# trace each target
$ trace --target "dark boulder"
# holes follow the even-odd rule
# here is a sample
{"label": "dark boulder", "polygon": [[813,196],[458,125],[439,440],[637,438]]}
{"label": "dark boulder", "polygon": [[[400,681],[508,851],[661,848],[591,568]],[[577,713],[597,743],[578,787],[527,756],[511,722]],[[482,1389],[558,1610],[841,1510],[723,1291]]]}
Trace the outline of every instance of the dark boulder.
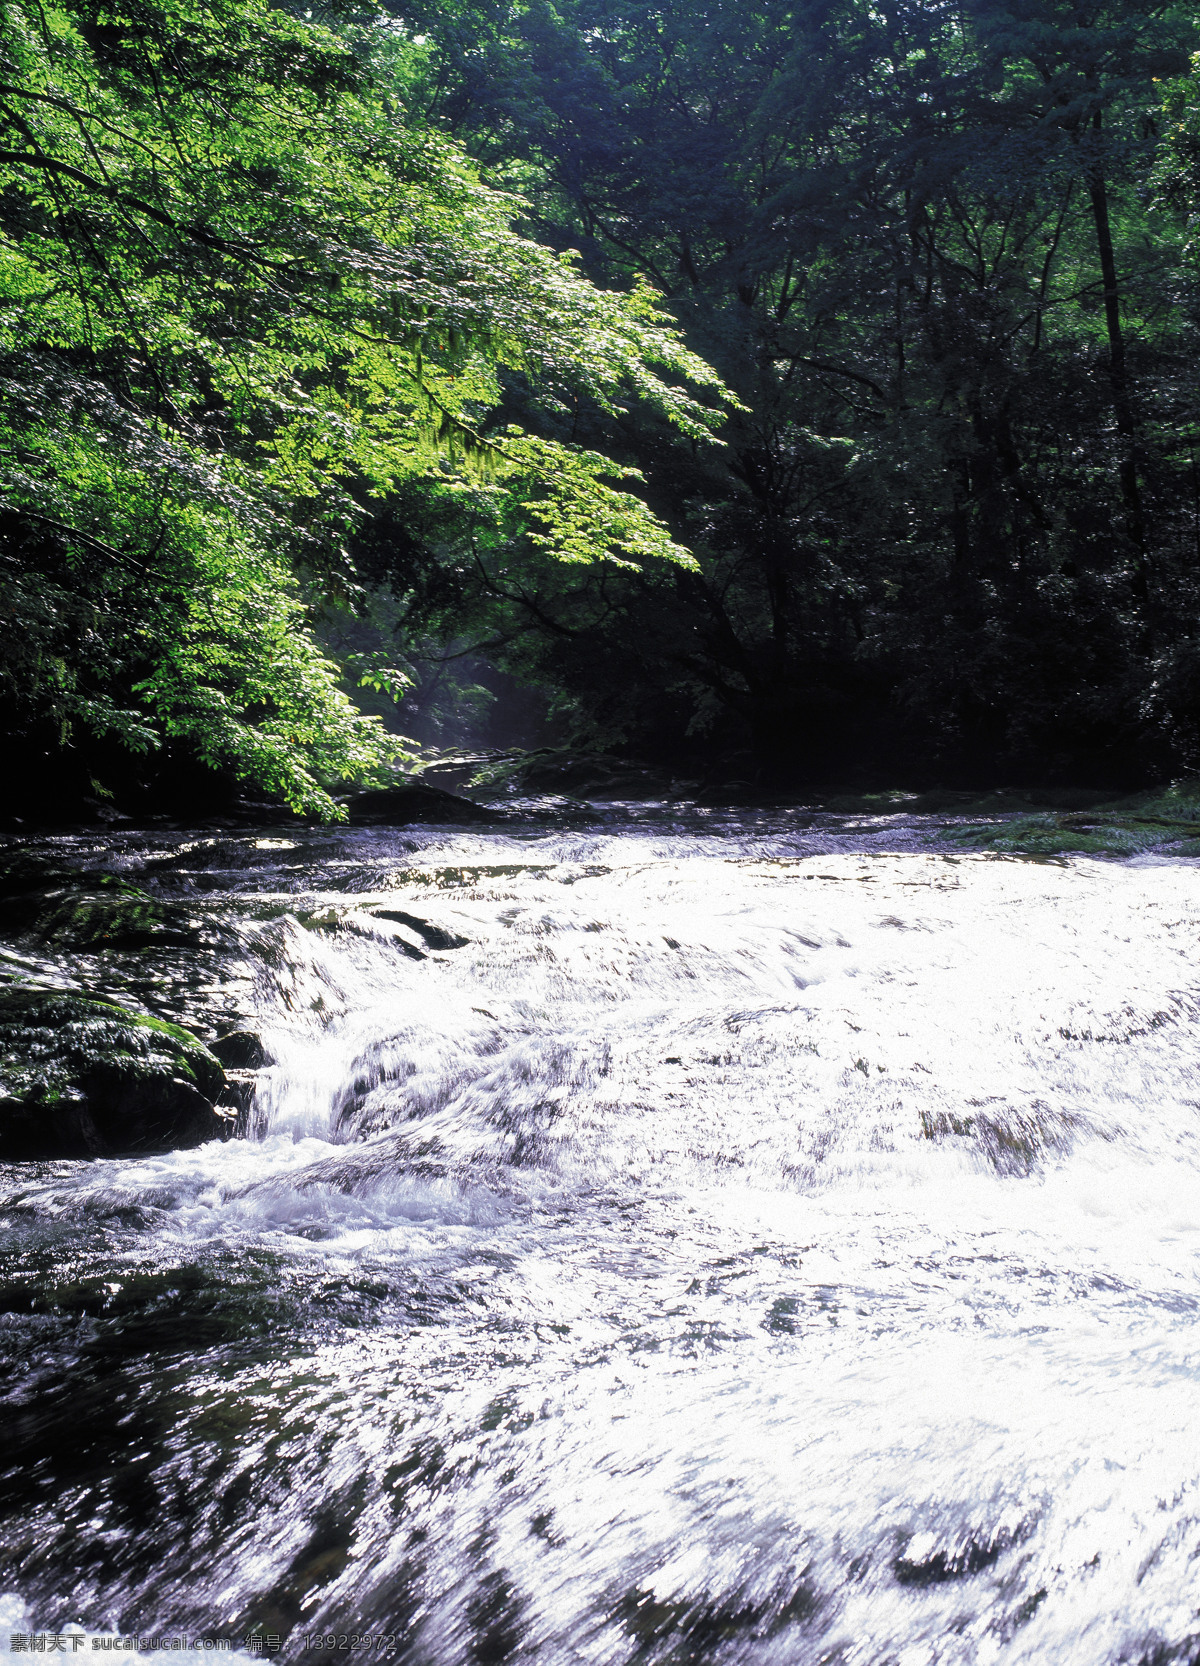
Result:
{"label": "dark boulder", "polygon": [[586,802],[623,801],[658,801],[675,795],[676,784],[671,777],[654,768],[609,754],[544,749],[530,755],[516,767],[506,771],[510,784],[526,795],[548,795],[572,797]]}
{"label": "dark boulder", "polygon": [[27,985],[0,987],[0,1159],[87,1157],[157,1152],[196,1145],[230,1133],[235,1113],[214,1105],[227,1086],[222,1065],[194,1035],[178,1026],[68,991]]}
{"label": "dark boulder", "polygon": [[210,1044],[210,1050],[225,1068],[241,1071],[255,1071],[275,1062],[256,1033],[245,1028],[228,1031]]}
{"label": "dark boulder", "polygon": [[506,819],[502,813],[438,788],[414,782],[406,782],[393,787],[369,790],[355,794],[345,802],[350,825],[384,825],[494,823]]}
{"label": "dark boulder", "polygon": [[0,933],[7,937],[29,937],[61,948],[91,951],[153,947],[200,948],[205,938],[205,927],[181,906],[157,899],[119,875],[104,871],[60,869],[32,852],[22,860],[0,862]]}
{"label": "dark boulder", "polygon": [[22,843],[9,843],[0,848],[0,895],[7,896],[78,883],[81,872],[79,865],[66,860],[58,852],[32,848]]}
{"label": "dark boulder", "polygon": [[628,782],[631,776],[631,765],[607,754],[577,754],[547,751],[531,757],[520,773],[520,785],[525,792],[580,796],[584,798],[607,795],[614,781]]}

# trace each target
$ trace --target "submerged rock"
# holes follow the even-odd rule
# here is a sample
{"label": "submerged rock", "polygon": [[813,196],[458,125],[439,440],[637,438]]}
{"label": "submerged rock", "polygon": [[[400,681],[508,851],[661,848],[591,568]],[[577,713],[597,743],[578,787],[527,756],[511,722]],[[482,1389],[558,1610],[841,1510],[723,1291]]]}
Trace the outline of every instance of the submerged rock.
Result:
{"label": "submerged rock", "polygon": [[69,991],[26,985],[0,987],[0,1159],[84,1157],[152,1152],[196,1145],[230,1133],[235,1112],[214,1105],[227,1084],[221,1064],[195,1036],[178,1026]]}

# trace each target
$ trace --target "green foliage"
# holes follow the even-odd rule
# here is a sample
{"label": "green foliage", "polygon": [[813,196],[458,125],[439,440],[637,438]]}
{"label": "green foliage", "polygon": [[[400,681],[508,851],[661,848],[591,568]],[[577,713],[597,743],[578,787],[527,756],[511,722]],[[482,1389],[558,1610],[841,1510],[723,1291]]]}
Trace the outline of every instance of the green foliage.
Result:
{"label": "green foliage", "polygon": [[[488,660],[547,691],[553,715],[579,739],[728,757],[740,771],[864,778],[1147,779],[1200,764],[1200,443],[1192,367],[1200,350],[1200,100],[1192,13],[1156,1],[987,0],[878,9],[855,0],[646,5],[637,0],[416,0],[398,18],[348,6],[311,16],[249,0],[72,0],[50,6],[5,5],[0,90],[0,603],[8,620],[0,676],[12,733],[41,743],[104,735],[149,752],[168,737],[313,811],[333,813],[331,789],[405,753],[391,701],[457,683],[463,703],[491,698],[470,667]],[[365,636],[327,628],[331,612],[372,621]]]}
{"label": "green foliage", "polygon": [[[612,284],[642,272],[742,400],[720,450],[693,450],[639,411],[620,424],[621,459],[645,473],[647,495],[697,557],[698,570],[620,573],[534,569],[520,543],[485,557],[489,581],[464,579],[461,610],[409,560],[399,576],[414,615],[461,627],[498,619],[504,662],[563,690],[611,740],[752,754],[747,766],[836,780],[851,759],[860,774],[1118,779],[1200,763],[1200,584],[1194,364],[1200,345],[1200,292],[1191,248],[1200,171],[1192,11],[1147,0],[1085,7],[1072,0],[974,0],[967,6],[870,7],[856,0],[644,7],[639,0],[435,0],[404,12],[434,43],[417,88],[433,118],[464,138],[497,178],[520,184],[538,235],[580,248],[590,273]],[[599,418],[578,430],[582,443],[612,452],[612,425]]]}
{"label": "green foliage", "polygon": [[183,736],[200,756],[280,793],[297,808],[333,815],[332,784],[368,774],[396,751],[380,724],[359,714],[309,630],[310,596],[356,592],[344,544],[370,498],[423,478],[452,491],[477,481],[513,519],[528,521],[546,555],[570,561],[687,559],[641,500],[606,483],[633,476],[598,453],[488,422],[505,373],[525,379],[549,411],[583,399],[614,418],[638,403],[696,442],[718,423],[722,387],[635,283],[618,294],[594,290],[571,260],[516,233],[514,200],[484,187],[455,145],[404,112],[413,49],[404,30],[381,19],[335,30],[252,0],[8,3],[0,36],[0,483],[5,515],[0,587],[10,625],[0,665],[4,697],[18,729],[110,732],[134,750]]}

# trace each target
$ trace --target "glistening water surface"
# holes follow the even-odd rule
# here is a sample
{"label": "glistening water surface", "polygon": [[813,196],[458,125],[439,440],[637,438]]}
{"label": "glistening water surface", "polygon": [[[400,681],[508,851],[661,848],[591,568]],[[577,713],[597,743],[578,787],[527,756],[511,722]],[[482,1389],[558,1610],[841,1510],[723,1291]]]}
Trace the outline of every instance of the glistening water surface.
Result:
{"label": "glistening water surface", "polygon": [[110,840],[109,856],[261,934],[258,1019],[278,1062],[261,1080],[252,1138],[154,1158],[6,1169],[4,1574],[32,1629],[279,1635],[295,1657],[320,1633],[384,1633],[413,1666],[693,1662],[860,1666],[1155,1666],[1200,1660],[1200,1067],[1196,1047],[1200,875],[1188,861],[1032,861],[938,851],[912,821],[841,826],[786,816],[660,820],[615,814],[591,827]]}

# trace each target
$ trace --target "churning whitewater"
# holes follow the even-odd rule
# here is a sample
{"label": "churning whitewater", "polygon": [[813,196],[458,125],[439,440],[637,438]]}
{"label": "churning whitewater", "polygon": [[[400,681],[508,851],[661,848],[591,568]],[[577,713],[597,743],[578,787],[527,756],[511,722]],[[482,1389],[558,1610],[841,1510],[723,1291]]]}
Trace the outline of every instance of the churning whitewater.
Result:
{"label": "churning whitewater", "polygon": [[162,1157],[5,1169],[6,1351],[5,1613],[24,1630],[278,1636],[287,1657],[323,1650],[344,1634],[411,1666],[745,1663],[749,1666],[1153,1666],[1200,1660],[1200,1141],[1197,866],[1184,860],[1025,860],[938,851],[913,823],[818,837],[748,816],[718,831],[618,822],[579,831],[197,837],[157,867],[161,886],[239,911],[259,954],[247,997],[275,1064],[261,1076],[247,1138]]}

